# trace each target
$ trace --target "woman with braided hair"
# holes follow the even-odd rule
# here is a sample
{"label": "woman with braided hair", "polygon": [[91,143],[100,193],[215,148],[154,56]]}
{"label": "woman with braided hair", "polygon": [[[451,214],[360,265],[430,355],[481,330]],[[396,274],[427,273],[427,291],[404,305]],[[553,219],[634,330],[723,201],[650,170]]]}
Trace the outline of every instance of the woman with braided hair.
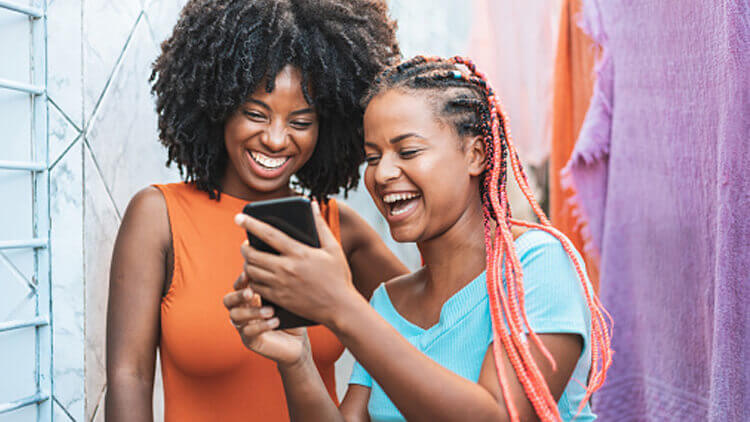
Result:
{"label": "woman with braided hair", "polygon": [[[270,256],[243,244],[242,251],[246,261],[243,278],[248,287],[224,297],[234,323],[241,326],[240,333],[246,346],[277,361],[287,395],[292,420],[409,421],[595,420],[589,405],[590,396],[602,384],[611,361],[610,328],[605,313],[587,280],[581,258],[568,239],[550,225],[529,190],[500,104],[483,76],[469,60],[417,57],[382,72],[367,95],[364,121],[366,160],[365,183],[397,242],[416,241],[425,263],[421,270],[389,281],[374,291],[369,308],[363,299],[356,299],[344,258],[318,212],[316,218],[323,245],[322,250],[307,249],[255,219],[237,215],[237,223],[282,251],[282,256]],[[328,398],[312,363],[305,329],[273,331],[274,317],[262,316],[260,308],[249,305],[248,298],[256,293],[329,327],[357,359],[347,395],[339,408]],[[514,176],[539,217],[540,225],[511,218],[506,187],[508,174]]]}
{"label": "woman with braided hair", "polygon": [[[108,311],[106,416],[108,421],[151,421],[155,364],[158,347],[164,385],[165,420],[170,421],[288,421],[283,387],[275,363],[244,348],[224,313],[222,298],[231,288],[243,259],[235,250],[247,234],[235,226],[232,218],[248,202],[307,193],[321,202],[328,224],[340,241],[358,291],[367,298],[379,283],[408,272],[371,227],[352,210],[327,196],[356,186],[364,153],[361,135],[363,108],[359,102],[378,73],[399,57],[394,24],[388,17],[384,2],[376,0],[192,0],[187,3],[170,38],[162,44],[162,53],[153,66],[152,80],[159,118],[159,138],[168,149],[168,162],[177,163],[185,183],[157,185],[142,190],[131,201],[124,216],[113,253]],[[336,400],[334,365],[344,348],[327,327],[314,327],[309,330],[311,355],[330,398]]]}

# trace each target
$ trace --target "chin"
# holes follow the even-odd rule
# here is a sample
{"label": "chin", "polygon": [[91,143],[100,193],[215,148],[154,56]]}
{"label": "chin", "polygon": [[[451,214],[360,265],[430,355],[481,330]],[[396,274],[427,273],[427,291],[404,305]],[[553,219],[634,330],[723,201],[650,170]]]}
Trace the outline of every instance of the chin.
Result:
{"label": "chin", "polygon": [[280,177],[276,179],[262,179],[253,175],[249,177],[245,176],[245,183],[253,190],[258,192],[267,193],[276,191],[288,187],[290,179],[289,177]]}
{"label": "chin", "polygon": [[391,228],[390,232],[392,237],[396,242],[401,243],[411,243],[419,241],[422,237],[416,232],[417,231],[407,227],[401,227],[397,228]]}

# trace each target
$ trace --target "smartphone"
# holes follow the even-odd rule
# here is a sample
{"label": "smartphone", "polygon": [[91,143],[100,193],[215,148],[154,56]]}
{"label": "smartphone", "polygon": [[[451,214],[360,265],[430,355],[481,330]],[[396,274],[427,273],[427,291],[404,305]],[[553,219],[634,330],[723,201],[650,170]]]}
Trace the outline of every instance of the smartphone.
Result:
{"label": "smartphone", "polygon": [[[243,212],[278,229],[297,241],[313,247],[321,247],[313,216],[310,201],[303,197],[288,197],[284,198],[249,203],[244,207]],[[318,323],[295,314],[264,298],[262,300],[264,306],[270,306],[274,308],[274,316],[278,318],[280,323],[277,329],[283,329],[314,325]],[[270,253],[278,254],[278,252],[249,232],[247,233],[249,244],[255,249]]]}

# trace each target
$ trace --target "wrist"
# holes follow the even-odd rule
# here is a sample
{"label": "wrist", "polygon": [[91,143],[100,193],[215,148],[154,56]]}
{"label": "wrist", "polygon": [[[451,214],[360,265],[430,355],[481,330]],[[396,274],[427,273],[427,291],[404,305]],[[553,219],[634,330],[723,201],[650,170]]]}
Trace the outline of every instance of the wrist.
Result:
{"label": "wrist", "polygon": [[340,338],[347,335],[350,331],[352,326],[356,325],[355,320],[357,315],[360,315],[371,308],[368,302],[359,292],[352,288],[349,293],[340,303],[327,321],[322,323]]}
{"label": "wrist", "polygon": [[281,375],[303,371],[311,364],[315,365],[314,364],[311,353],[307,347],[306,347],[304,352],[296,360],[291,362],[287,362],[277,361],[277,368]]}

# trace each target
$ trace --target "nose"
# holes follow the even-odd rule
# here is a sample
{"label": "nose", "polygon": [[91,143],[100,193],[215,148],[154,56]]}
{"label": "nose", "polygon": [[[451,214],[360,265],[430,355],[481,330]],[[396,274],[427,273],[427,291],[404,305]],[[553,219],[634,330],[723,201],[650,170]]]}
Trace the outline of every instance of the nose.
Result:
{"label": "nose", "polygon": [[262,134],[260,139],[262,144],[271,152],[279,152],[285,149],[289,141],[289,137],[285,127],[279,122],[270,124]]}
{"label": "nose", "polygon": [[374,177],[375,182],[380,185],[384,185],[399,178],[401,174],[401,170],[398,166],[396,162],[391,156],[391,154],[383,154],[375,168]]}

